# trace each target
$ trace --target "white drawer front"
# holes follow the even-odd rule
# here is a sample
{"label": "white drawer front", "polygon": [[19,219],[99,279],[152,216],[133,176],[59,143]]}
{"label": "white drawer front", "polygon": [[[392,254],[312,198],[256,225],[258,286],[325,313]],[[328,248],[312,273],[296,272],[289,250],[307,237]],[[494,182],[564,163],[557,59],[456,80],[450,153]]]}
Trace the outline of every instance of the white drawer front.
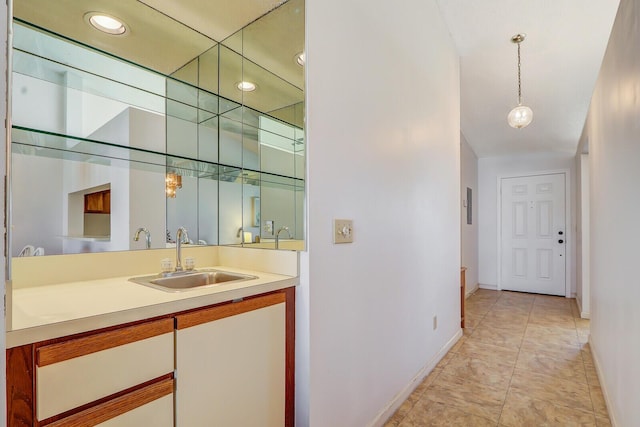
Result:
{"label": "white drawer front", "polygon": [[41,367],[36,368],[37,419],[42,420],[155,378],[174,371],[174,336],[172,332],[160,335],[112,348]]}
{"label": "white drawer front", "polygon": [[139,427],[143,426],[164,427],[173,427],[173,393],[146,404],[107,421],[99,424],[95,427]]}

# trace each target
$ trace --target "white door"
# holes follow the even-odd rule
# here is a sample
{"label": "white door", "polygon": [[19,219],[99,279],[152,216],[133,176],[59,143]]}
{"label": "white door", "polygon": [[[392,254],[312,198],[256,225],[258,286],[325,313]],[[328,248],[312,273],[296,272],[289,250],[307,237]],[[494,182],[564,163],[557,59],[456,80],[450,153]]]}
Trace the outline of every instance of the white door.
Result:
{"label": "white door", "polygon": [[501,289],[555,295],[565,296],[566,241],[565,216],[565,173],[551,174],[501,179]]}

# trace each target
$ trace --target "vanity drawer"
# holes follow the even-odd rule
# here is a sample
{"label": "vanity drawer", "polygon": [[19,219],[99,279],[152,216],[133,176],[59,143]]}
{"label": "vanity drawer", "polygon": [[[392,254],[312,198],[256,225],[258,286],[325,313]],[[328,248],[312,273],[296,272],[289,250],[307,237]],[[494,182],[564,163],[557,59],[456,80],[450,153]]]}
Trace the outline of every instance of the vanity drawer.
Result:
{"label": "vanity drawer", "polygon": [[40,421],[64,412],[95,401],[173,372],[174,368],[174,332],[173,319],[169,318],[128,327],[40,347],[36,351],[36,417]]}
{"label": "vanity drawer", "polygon": [[110,427],[146,426],[161,427],[173,427],[173,399],[174,379],[166,379],[95,406],[47,425],[47,427],[87,427],[91,426]]}

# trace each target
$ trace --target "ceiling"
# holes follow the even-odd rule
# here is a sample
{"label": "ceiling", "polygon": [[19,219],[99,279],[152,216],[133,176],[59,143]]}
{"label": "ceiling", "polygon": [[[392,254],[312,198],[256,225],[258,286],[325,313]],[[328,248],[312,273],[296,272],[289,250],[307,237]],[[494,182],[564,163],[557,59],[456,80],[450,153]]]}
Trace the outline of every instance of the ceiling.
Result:
{"label": "ceiling", "polygon": [[[266,113],[294,106],[304,100],[304,70],[296,61],[296,57],[304,48],[304,0],[286,0],[278,3],[261,0],[180,0],[90,0],[61,0],[54,2],[47,0],[14,0],[14,15],[18,18],[165,74],[178,77],[175,73],[220,42],[234,51],[227,49],[218,67],[209,68],[218,74],[207,77],[214,83],[206,85],[201,81],[184,80]],[[86,14],[93,11],[107,13],[126,22],[128,29],[124,36],[113,36],[94,30],[86,21]],[[253,92],[242,93],[237,88],[237,83],[246,79],[257,84],[258,88]]]}
{"label": "ceiling", "polygon": [[[479,157],[484,157],[546,152],[575,153],[583,128],[592,94],[618,6],[619,0],[545,0],[525,1],[503,0],[437,0],[438,4],[460,56],[461,92],[461,129],[466,139]],[[512,35],[525,32],[526,39],[521,46],[523,103],[533,109],[533,122],[525,129],[513,129],[507,124],[506,115],[517,103],[517,46],[510,41]]]}

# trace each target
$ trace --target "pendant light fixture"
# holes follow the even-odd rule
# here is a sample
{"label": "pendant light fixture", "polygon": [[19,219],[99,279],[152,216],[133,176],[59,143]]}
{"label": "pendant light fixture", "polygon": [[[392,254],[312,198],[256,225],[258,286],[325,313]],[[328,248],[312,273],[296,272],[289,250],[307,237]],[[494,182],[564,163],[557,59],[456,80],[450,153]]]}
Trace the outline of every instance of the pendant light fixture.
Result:
{"label": "pendant light fixture", "polygon": [[519,129],[527,126],[531,123],[533,116],[532,109],[522,104],[521,74],[520,44],[524,41],[526,34],[517,34],[511,38],[511,41],[517,45],[517,58],[518,60],[517,64],[518,84],[518,105],[509,112],[507,119],[510,126]]}

